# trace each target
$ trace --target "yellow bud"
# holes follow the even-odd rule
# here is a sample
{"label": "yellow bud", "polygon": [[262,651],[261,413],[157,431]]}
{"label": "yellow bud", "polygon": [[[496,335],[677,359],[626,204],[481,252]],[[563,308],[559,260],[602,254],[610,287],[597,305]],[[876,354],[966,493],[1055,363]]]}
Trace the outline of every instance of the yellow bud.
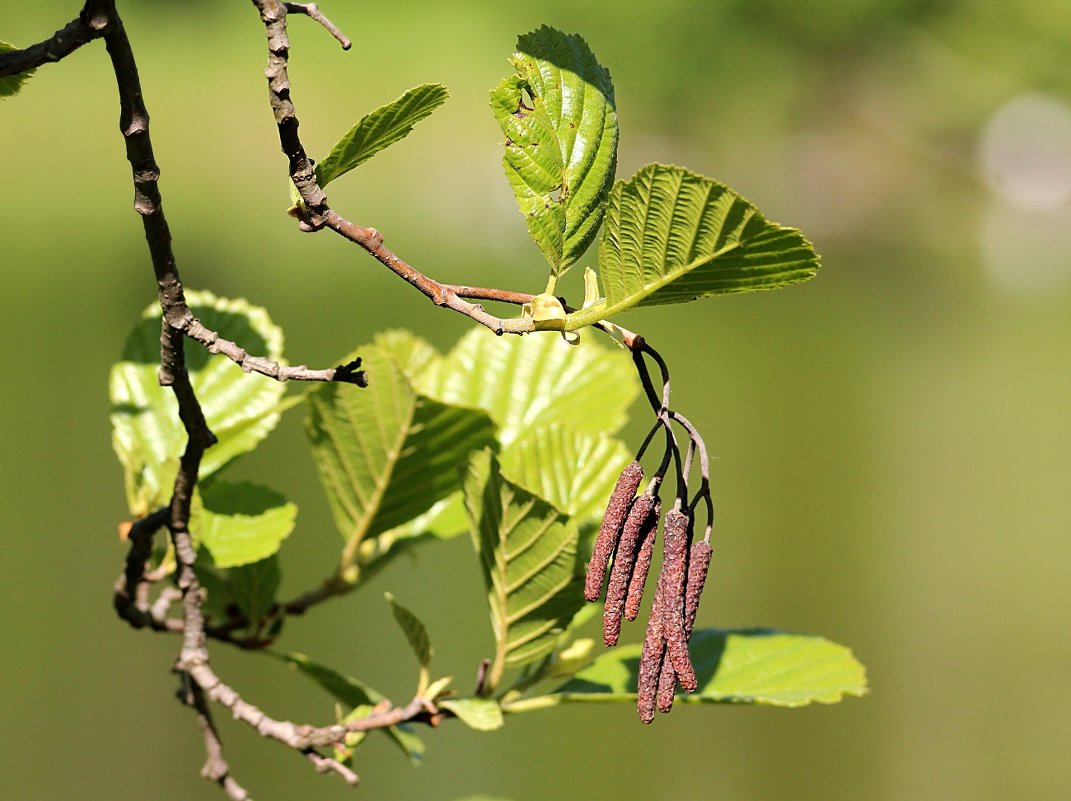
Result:
{"label": "yellow bud", "polygon": [[566,317],[564,308],[558,298],[548,293],[544,293],[533,298],[530,304],[530,312],[533,320],[536,324],[537,330],[563,330]]}

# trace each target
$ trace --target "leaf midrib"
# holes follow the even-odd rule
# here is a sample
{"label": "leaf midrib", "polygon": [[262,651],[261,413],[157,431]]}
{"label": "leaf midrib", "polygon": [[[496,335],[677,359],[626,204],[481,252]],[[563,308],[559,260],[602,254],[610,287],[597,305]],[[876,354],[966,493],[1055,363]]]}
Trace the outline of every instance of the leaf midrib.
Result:
{"label": "leaf midrib", "polygon": [[[402,409],[398,436],[392,448],[385,453],[386,458],[384,468],[379,478],[374,480],[372,492],[360,519],[355,521],[355,527],[347,541],[343,553],[343,569],[352,564],[356,557],[358,547],[363,540],[382,503],[382,499],[393,475],[395,469],[400,460],[402,447],[408,438],[412,429],[419,397],[416,393],[410,390],[408,408]],[[362,440],[361,449],[367,460],[369,455],[368,450]],[[345,408],[346,417],[350,418],[352,411],[347,404]],[[355,433],[360,436],[359,428],[354,426]],[[399,376],[400,381],[405,382],[404,377]]]}
{"label": "leaf midrib", "polygon": [[572,331],[594,323],[637,305],[641,301],[686,274],[746,244],[744,241],[737,241],[720,249],[706,257],[694,260],[677,269],[665,273],[657,280],[649,284],[645,284],[643,290],[627,297],[612,305],[608,305],[605,299],[566,318],[566,331]]}

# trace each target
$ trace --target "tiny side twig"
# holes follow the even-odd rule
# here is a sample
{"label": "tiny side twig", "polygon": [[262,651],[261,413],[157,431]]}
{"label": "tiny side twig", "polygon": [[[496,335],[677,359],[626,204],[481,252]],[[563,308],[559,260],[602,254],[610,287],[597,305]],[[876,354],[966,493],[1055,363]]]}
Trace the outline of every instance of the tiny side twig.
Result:
{"label": "tiny side twig", "polygon": [[284,4],[288,13],[297,13],[306,15],[324,27],[340,44],[343,50],[349,50],[352,45],[351,40],[342,33],[320,10],[316,3],[300,3],[286,2]]}

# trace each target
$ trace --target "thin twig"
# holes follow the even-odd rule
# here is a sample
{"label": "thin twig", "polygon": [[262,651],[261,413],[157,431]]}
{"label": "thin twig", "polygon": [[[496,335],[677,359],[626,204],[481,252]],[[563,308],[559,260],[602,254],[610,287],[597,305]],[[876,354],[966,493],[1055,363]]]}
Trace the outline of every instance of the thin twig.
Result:
{"label": "thin twig", "polygon": [[353,43],[320,11],[316,3],[297,3],[287,2],[283,4],[289,13],[297,13],[306,15],[323,26],[341,45],[344,50],[349,50]]}
{"label": "thin twig", "polygon": [[247,791],[231,776],[228,764],[224,758],[222,744],[202,689],[184,673],[181,674],[183,683],[182,700],[195,710],[199,726],[205,743],[206,761],[200,773],[203,777],[218,784],[233,801],[251,801]]}
{"label": "thin twig", "polygon": [[313,765],[318,773],[336,772],[350,785],[355,787],[359,782],[359,776],[347,766],[335,759],[327,757],[320,754],[313,748],[307,748],[302,751]]}
{"label": "thin twig", "polygon": [[367,379],[364,373],[355,369],[361,364],[359,359],[354,363],[326,369],[309,369],[306,365],[286,366],[264,357],[252,355],[236,343],[222,337],[216,332],[206,327],[187,308],[187,313],[174,324],[188,336],[203,345],[210,353],[223,355],[235,362],[246,372],[255,372],[281,382],[290,380],[352,383],[362,387],[367,386]]}

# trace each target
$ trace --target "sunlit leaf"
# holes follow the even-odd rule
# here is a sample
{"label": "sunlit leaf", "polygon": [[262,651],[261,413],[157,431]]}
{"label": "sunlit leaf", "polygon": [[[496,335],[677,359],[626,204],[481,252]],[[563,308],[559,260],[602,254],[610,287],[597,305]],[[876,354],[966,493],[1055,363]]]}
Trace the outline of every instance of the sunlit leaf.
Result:
{"label": "sunlit leaf", "polygon": [[502,727],[504,721],[502,711],[497,701],[484,698],[444,699],[438,703],[439,707],[450,711],[467,726],[478,731],[492,731]]}
{"label": "sunlit leaf", "polygon": [[200,488],[199,503],[195,504],[190,525],[201,544],[211,552],[216,567],[225,568],[257,562],[276,553],[284,540],[292,531],[296,523],[297,507],[281,494],[267,487],[247,482],[227,482],[215,480],[206,482]]}
{"label": "sunlit leaf", "polygon": [[[862,696],[868,691],[865,670],[849,649],[818,636],[785,633],[762,629],[721,630],[706,629],[694,632],[690,647],[700,688],[694,694],[678,693],[677,701],[684,702],[739,703],[797,707],[813,703],[835,703],[847,696]],[[641,645],[635,644],[618,647],[606,652],[548,696],[524,699],[506,707],[507,711],[521,711],[549,706],[565,701],[618,701],[635,702],[638,663]]]}
{"label": "sunlit leaf", "polygon": [[[25,83],[33,76],[35,69],[31,69],[24,72],[4,77],[0,77],[0,98],[12,96],[19,92]],[[22,49],[3,41],[0,41],[0,53],[9,52]]]}
{"label": "sunlit leaf", "polygon": [[334,145],[329,153],[315,168],[318,182],[321,187],[356,167],[382,150],[407,136],[415,124],[428,116],[448,98],[448,90],[440,84],[423,84],[407,91],[399,98],[367,114]]}
{"label": "sunlit leaf", "polygon": [[486,451],[472,455],[465,477],[465,498],[474,546],[479,556],[486,587],[496,651],[488,676],[488,690],[494,690],[505,668],[522,665],[549,653],[581,604],[581,578],[576,575],[578,533],[574,522],[544,501],[503,478],[494,455]]}
{"label": "sunlit leaf", "polygon": [[568,346],[556,336],[497,337],[485,329],[471,329],[435,368],[427,370],[417,382],[421,390],[443,402],[484,409],[498,425],[498,440],[506,447],[521,435],[555,423],[563,423],[575,431],[612,434],[625,423],[627,410],[639,390],[635,369],[627,353],[620,348],[603,346],[593,337],[586,337],[576,346]]}
{"label": "sunlit leaf", "polygon": [[557,421],[528,430],[502,451],[500,458],[503,474],[511,480],[549,502],[578,521],[600,520],[618,476],[632,457],[618,439],[604,435],[578,431]]}
{"label": "sunlit leaf", "polygon": [[618,129],[613,87],[608,71],[598,63],[584,39],[545,26],[518,38],[518,51],[510,60],[517,73],[504,79],[491,93],[491,107],[506,137],[503,165],[530,233],[551,266],[552,274],[559,275],[582,255],[597,232],[615,170]]}
{"label": "sunlit leaf", "polygon": [[650,164],[641,169],[631,180],[616,183],[611,192],[598,254],[599,275],[605,300],[567,316],[567,328],[575,328],[638,306],[678,303],[712,295],[772,289],[807,280],[815,275],[820,263],[810,243],[796,230],[771,223],[750,203],[724,185],[678,167]]}
{"label": "sunlit leaf", "polygon": [[[120,361],[112,367],[109,385],[114,449],[125,469],[128,503],[133,516],[142,516],[168,502],[187,437],[178,416],[178,406],[171,389],[160,387],[157,378],[160,343],[160,308],[155,304],[144,312],[142,322],[130,333]],[[192,383],[208,423],[219,442],[206,451],[200,467],[200,479],[207,478],[237,456],[254,448],[278,423],[286,386],[265,376],[249,375],[225,356],[210,354],[198,344],[186,346],[186,359]],[[204,292],[187,292],[187,301],[194,315],[222,337],[237,342],[248,351],[282,362],[283,335],[264,309],[252,305],[243,299],[229,300]]]}

